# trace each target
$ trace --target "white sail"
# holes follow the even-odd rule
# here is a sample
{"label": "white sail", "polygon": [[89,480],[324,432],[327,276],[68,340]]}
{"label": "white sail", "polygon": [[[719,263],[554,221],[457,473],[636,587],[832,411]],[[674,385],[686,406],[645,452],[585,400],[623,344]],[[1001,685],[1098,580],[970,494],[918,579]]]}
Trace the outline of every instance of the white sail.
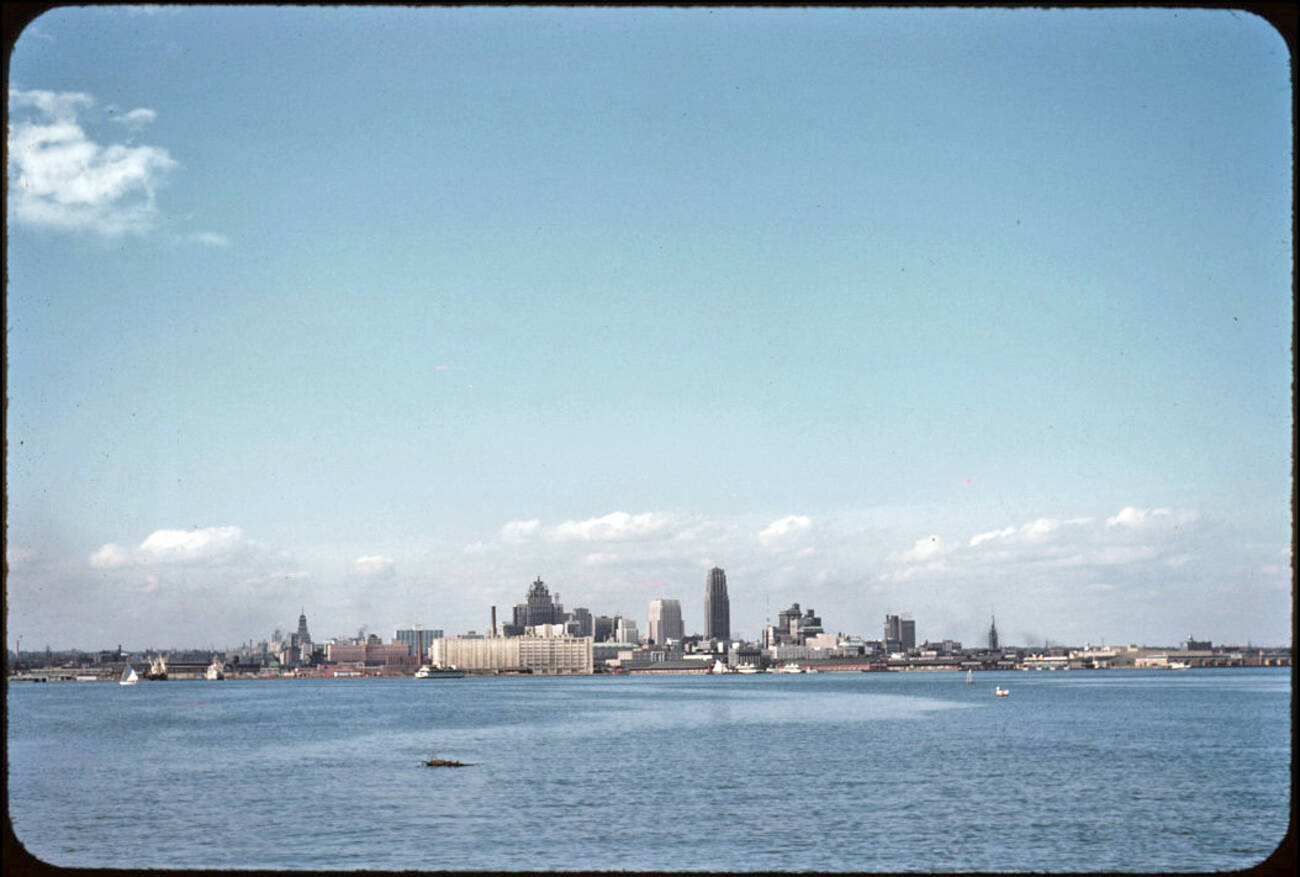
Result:
{"label": "white sail", "polygon": [[140,680],[135,670],[129,663],[120,680],[120,685],[134,685]]}

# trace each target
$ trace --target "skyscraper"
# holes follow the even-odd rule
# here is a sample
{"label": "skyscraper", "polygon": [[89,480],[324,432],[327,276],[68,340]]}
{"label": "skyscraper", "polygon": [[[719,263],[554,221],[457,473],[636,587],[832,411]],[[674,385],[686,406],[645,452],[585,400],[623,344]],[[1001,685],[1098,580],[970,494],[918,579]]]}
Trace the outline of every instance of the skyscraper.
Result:
{"label": "skyscraper", "polygon": [[998,636],[996,626],[995,617],[991,616],[991,623],[988,635],[988,647],[990,651],[997,651],[999,647],[998,644]]}
{"label": "skyscraper", "polygon": [[730,640],[730,615],[725,570],[715,567],[708,572],[706,580],[705,613],[705,638],[711,640]]}
{"label": "skyscraper", "polygon": [[524,628],[540,625],[563,623],[569,619],[559,601],[553,599],[548,589],[539,576],[531,585],[524,603],[516,604],[513,611],[513,624],[507,635],[520,635]]}
{"label": "skyscraper", "polygon": [[915,648],[916,644],[915,625],[915,621],[910,617],[910,613],[904,613],[901,622],[901,642],[903,650],[907,651]]}
{"label": "skyscraper", "polygon": [[890,644],[896,643],[901,646],[902,635],[901,626],[901,620],[899,616],[886,614],[883,628],[883,638],[888,648]]}
{"label": "skyscraper", "polygon": [[905,651],[915,648],[916,643],[915,628],[915,622],[911,617],[911,613],[902,613],[902,616],[886,614],[883,633],[886,651]]}
{"label": "skyscraper", "polygon": [[635,622],[632,618],[617,617],[616,621],[615,634],[616,641],[620,643],[625,643],[634,644],[639,642],[639,637]]}
{"label": "skyscraper", "polygon": [[648,637],[655,645],[663,645],[668,639],[681,640],[684,635],[684,627],[681,612],[680,602],[675,599],[657,599],[650,602],[648,625]]}
{"label": "skyscraper", "polygon": [[296,641],[294,644],[298,651],[296,658],[299,662],[306,664],[311,662],[313,649],[305,615],[305,608],[300,611],[297,633],[292,637]]}

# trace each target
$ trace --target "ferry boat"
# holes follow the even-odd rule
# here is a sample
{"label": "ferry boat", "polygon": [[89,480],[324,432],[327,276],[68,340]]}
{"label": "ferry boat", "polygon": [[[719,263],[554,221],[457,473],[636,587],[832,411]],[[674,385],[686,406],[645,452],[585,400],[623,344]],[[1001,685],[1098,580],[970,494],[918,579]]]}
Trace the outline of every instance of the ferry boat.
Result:
{"label": "ferry boat", "polygon": [[213,661],[204,671],[204,678],[209,681],[224,680],[224,666],[219,657],[214,656]]}
{"label": "ferry boat", "polygon": [[415,672],[415,678],[425,679],[426,678],[463,678],[466,673],[453,667],[447,668],[432,668],[427,665],[423,665]]}
{"label": "ferry boat", "polygon": [[756,674],[760,672],[758,667],[750,663],[742,663],[736,668],[736,672],[740,674],[749,675]]}
{"label": "ferry boat", "polygon": [[805,672],[804,669],[794,662],[789,662],[779,668],[776,672],[784,674],[801,674]]}

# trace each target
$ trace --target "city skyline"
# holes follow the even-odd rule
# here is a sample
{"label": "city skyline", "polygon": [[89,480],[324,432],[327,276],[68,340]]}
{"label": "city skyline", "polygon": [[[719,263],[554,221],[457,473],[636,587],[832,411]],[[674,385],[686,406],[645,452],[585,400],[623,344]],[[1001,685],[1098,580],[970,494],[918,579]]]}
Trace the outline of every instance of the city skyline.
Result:
{"label": "city skyline", "polygon": [[491,605],[504,619],[539,572],[557,603],[645,622],[651,599],[678,598],[688,632],[706,616],[702,580],[714,566],[726,569],[732,634],[754,639],[774,612],[794,602],[817,607],[827,629],[873,635],[885,614],[910,609],[925,637],[984,642],[995,610],[1002,641],[1289,642],[1291,629],[1291,92],[1286,44],[1258,17],[1215,10],[448,9],[104,8],[52,9],[21,34],[11,58],[9,89],[6,532],[8,644],[238,643],[310,610],[317,636],[356,628],[486,630]]}

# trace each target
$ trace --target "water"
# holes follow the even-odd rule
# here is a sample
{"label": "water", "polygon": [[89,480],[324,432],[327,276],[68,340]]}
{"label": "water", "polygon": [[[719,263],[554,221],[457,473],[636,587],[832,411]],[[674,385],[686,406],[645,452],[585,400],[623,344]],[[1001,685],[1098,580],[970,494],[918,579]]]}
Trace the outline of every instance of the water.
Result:
{"label": "water", "polygon": [[[390,680],[300,680],[8,686],[9,808],[16,835],[33,854],[62,866],[321,869],[1000,871],[1205,871],[1246,867],[1263,860],[1284,836],[1290,801],[1290,670],[1234,670],[981,673],[970,686],[959,673]],[[420,764],[431,752],[476,766],[433,770]],[[1011,697],[994,698],[995,684],[1011,689]]]}

